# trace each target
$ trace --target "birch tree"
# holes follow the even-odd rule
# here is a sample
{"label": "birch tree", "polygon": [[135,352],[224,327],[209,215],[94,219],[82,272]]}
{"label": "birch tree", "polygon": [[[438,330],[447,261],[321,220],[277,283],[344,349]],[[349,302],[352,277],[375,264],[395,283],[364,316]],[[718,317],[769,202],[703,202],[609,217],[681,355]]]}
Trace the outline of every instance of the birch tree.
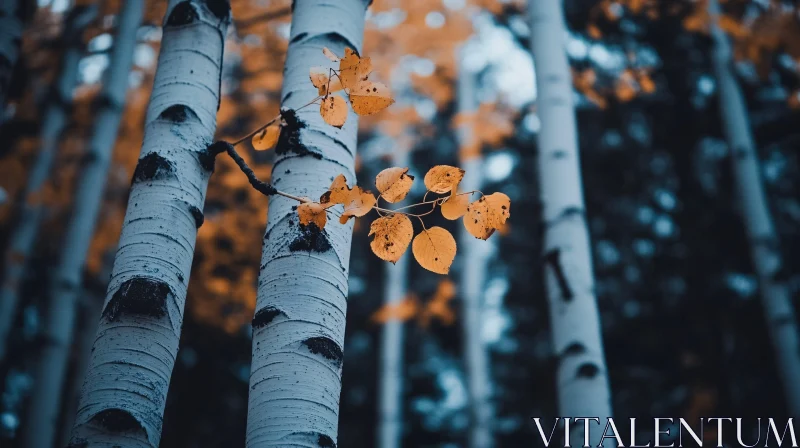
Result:
{"label": "birch tree", "polygon": [[[528,4],[532,31],[531,46],[536,70],[537,96],[536,104],[542,127],[538,135],[538,171],[544,220],[543,253],[546,286],[551,318],[553,348],[558,359],[557,382],[559,414],[564,417],[610,417],[611,413],[610,393],[594,286],[592,263],[582,190],[571,77],[565,48],[567,32],[560,0],[531,0]],[[583,440],[583,427],[575,425],[571,440]],[[594,445],[600,437],[594,437]]]}
{"label": "birch tree", "polygon": [[[350,249],[352,233],[352,219],[343,225],[331,225],[322,231],[300,227],[293,208],[298,203],[283,196],[271,196],[259,278],[256,311],[252,324],[253,340],[246,443],[248,448],[276,446],[315,446],[334,447],[337,436]],[[299,197],[316,197],[327,189],[339,174],[344,174],[350,184],[355,182],[354,165],[357,131],[357,117],[348,109],[346,122],[340,130],[324,122],[317,110],[305,109],[283,115],[288,125],[282,128],[272,175],[274,187]],[[341,55],[346,47],[361,51],[367,0],[295,0],[281,99],[283,108],[297,110],[319,93],[308,81],[309,68],[327,63],[322,51],[324,46]]]}
{"label": "birch tree", "polygon": [[[463,349],[466,372],[470,421],[469,430],[469,448],[485,448],[493,446],[490,426],[492,417],[489,367],[487,350],[482,341],[483,294],[490,244],[477,239],[467,231],[465,227],[460,225],[458,239],[463,261],[460,274],[458,291],[462,301],[462,321]],[[462,52],[457,85],[457,103],[459,115],[473,113],[477,108],[477,99],[475,74],[471,72],[464,65]],[[460,188],[465,191],[480,191],[483,181],[483,158],[478,154],[470,154],[461,157],[461,165],[465,172]],[[470,127],[461,127],[459,131],[459,143],[463,147],[469,138],[469,133],[473,131]]]}
{"label": "birch tree", "polygon": [[[402,444],[403,417],[404,363],[405,324],[403,320],[396,318],[389,318],[383,325],[381,331],[379,362],[379,390],[378,401],[379,423],[377,444],[379,448],[399,448]],[[395,264],[385,263],[384,305],[389,307],[397,306],[408,296],[408,273],[409,255],[404,255]],[[404,167],[408,166],[409,159],[407,151],[400,151],[393,154],[393,166]],[[403,206],[404,202],[400,202],[398,206]]]}
{"label": "birch tree", "polygon": [[177,353],[187,288],[197,231],[203,220],[202,210],[208,181],[214,166],[214,158],[209,148],[216,126],[216,113],[220,98],[221,70],[225,37],[230,20],[230,9],[227,1],[170,0],[163,26],[162,45],[147,115],[141,155],[133,176],[128,205],[114,264],[70,443],[79,446],[158,447],[167,392]]}
{"label": "birch tree", "polygon": [[31,448],[52,446],[57,435],[57,425],[63,381],[67,369],[78,299],[82,291],[81,282],[83,271],[103,196],[106,179],[123,110],[136,42],[136,35],[144,13],[144,0],[126,0],[122,5],[118,18],[118,27],[103,88],[99,95],[99,109],[75,196],[71,220],[67,229],[61,256],[48,292],[48,312],[44,324],[45,344],[41,351],[34,376],[35,385],[28,411],[27,425],[23,435],[23,445]]}
{"label": "birch tree", "polygon": [[711,18],[710,29],[714,44],[712,62],[719,88],[718,95],[722,126],[729,147],[733,174],[740,202],[740,209],[750,245],[751,258],[759,284],[764,313],[784,390],[787,407],[791,416],[800,417],[800,343],[794,308],[789,287],[777,277],[782,267],[779,238],[774,225],[762,184],[759,161],[752,135],[744,97],[738,84],[732,66],[733,62],[730,42],[718,23],[720,11],[716,0],[709,0],[708,5]]}
{"label": "birch tree", "polygon": [[68,15],[62,39],[63,51],[59,76],[51,89],[42,119],[40,134],[41,149],[35,162],[30,171],[20,207],[19,218],[10,237],[10,244],[5,255],[3,282],[0,286],[0,359],[4,358],[9,333],[14,321],[27,261],[33,250],[38,232],[45,210],[43,203],[44,188],[53,165],[61,135],[68,121],[72,103],[72,93],[77,81],[78,66],[84,47],[82,37],[83,30],[96,17],[97,5],[75,6]]}
{"label": "birch tree", "polygon": [[12,75],[16,64],[20,54],[23,26],[22,16],[23,0],[0,0],[0,123],[4,122],[5,112],[5,107]]}

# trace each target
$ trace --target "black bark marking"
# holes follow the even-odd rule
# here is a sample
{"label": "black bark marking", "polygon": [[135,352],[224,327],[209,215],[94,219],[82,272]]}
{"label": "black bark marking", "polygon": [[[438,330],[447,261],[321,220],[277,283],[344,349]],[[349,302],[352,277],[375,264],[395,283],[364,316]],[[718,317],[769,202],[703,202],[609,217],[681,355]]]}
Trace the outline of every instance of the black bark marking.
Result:
{"label": "black bark marking", "polygon": [[281,130],[275,151],[278,154],[283,155],[291,152],[301,156],[309,155],[318,159],[322,159],[322,154],[312,151],[301,142],[301,130],[307,127],[306,123],[298,118],[296,112],[292,109],[285,109],[281,111],[281,115],[286,124]]}
{"label": "black bark marking", "polygon": [[103,317],[112,322],[118,321],[122,315],[135,315],[159,318],[167,315],[167,298],[171,291],[169,285],[162,281],[143,277],[136,277],[124,282],[114,294],[103,311]]}
{"label": "black bark marking", "polygon": [[142,432],[146,434],[146,431],[142,425],[132,414],[125,410],[112,408],[103,410],[96,414],[91,418],[90,422],[99,426],[113,433]]}
{"label": "black bark marking", "polygon": [[298,34],[298,35],[291,39],[290,44],[300,41],[309,35],[308,34],[307,32],[302,32]]}
{"label": "black bark marking", "polygon": [[175,123],[182,123],[190,120],[193,121],[199,121],[199,118],[193,110],[187,106],[182,104],[176,104],[164,109],[159,115],[157,119],[169,121]]}
{"label": "black bark marking", "polygon": [[215,168],[215,161],[217,153],[216,153],[211,150],[211,145],[202,150],[197,153],[198,161],[200,165],[206,172],[210,174],[214,172]]}
{"label": "black bark marking", "polygon": [[230,3],[226,0],[204,0],[204,2],[209,11],[220,20],[224,20],[230,17]]}
{"label": "black bark marking", "polygon": [[582,354],[586,352],[586,347],[582,344],[577,342],[573,342],[561,353],[560,358],[564,358],[569,356],[573,356]]}
{"label": "black bark marking", "polygon": [[189,210],[193,217],[195,221],[196,228],[198,229],[203,225],[204,221],[204,215],[202,211],[197,207],[193,205],[189,205]]}
{"label": "black bark marking", "polygon": [[323,336],[321,337],[314,337],[306,339],[303,344],[307,346],[310,352],[314,354],[318,354],[331,361],[338,367],[341,367],[343,360],[343,351],[336,342],[329,338]]}
{"label": "black bark marking", "polygon": [[189,0],[186,0],[181,2],[174,7],[167,20],[165,26],[179,26],[191,24],[199,19],[197,12]]}
{"label": "black bark marking", "polygon": [[155,152],[151,152],[139,160],[135,169],[132,183],[167,179],[175,176],[175,167],[171,162]]}
{"label": "black bark marking", "polygon": [[340,44],[341,46],[350,48],[354,53],[360,57],[360,53],[355,44],[343,35],[337,32],[331,32],[315,37],[324,40],[329,41],[329,48],[338,46],[334,44]]}
{"label": "black bark marking", "polygon": [[285,313],[278,309],[273,307],[267,306],[256,312],[251,324],[253,331],[264,327],[270,323],[276,317],[280,315],[285,316]]}
{"label": "black bark marking", "polygon": [[318,440],[318,444],[320,448],[337,448],[335,443],[333,439],[329,436],[324,434],[319,434]]}
{"label": "black bark marking", "polygon": [[576,374],[577,378],[591,379],[595,377],[599,373],[600,369],[593,363],[583,363],[578,369]]}
{"label": "black bark marking", "polygon": [[300,231],[296,238],[289,244],[289,250],[293,252],[300,251],[310,252],[312,251],[322,253],[326,252],[332,248],[325,232],[312,222],[307,226],[300,225]]}
{"label": "black bark marking", "polygon": [[554,249],[545,254],[545,262],[551,265],[554,270],[560,291],[561,291],[562,299],[568,301],[574,299],[574,294],[570,287],[569,283],[560,262],[560,249]]}

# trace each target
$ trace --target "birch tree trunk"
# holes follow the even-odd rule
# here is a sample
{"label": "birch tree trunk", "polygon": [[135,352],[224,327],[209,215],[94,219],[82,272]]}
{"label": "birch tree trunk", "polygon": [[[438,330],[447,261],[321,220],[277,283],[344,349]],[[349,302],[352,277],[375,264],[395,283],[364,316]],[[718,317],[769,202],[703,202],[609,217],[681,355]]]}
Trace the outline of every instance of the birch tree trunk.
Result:
{"label": "birch tree trunk", "polygon": [[15,66],[19,57],[23,28],[23,24],[21,10],[23,6],[22,0],[0,0],[0,124],[4,122],[6,101],[8,96],[8,91]]}
{"label": "birch tree trunk", "polygon": [[37,234],[44,214],[43,197],[43,190],[53,165],[60,138],[67,123],[72,105],[72,92],[77,82],[78,64],[83,51],[82,31],[96,16],[97,6],[75,6],[67,17],[63,39],[64,47],[59,78],[52,87],[52,91],[42,119],[40,152],[29,174],[17,223],[10,238],[10,244],[6,254],[2,285],[0,285],[0,361],[4,358],[9,333],[13,325],[27,261],[33,251]]}
{"label": "birch tree trunk", "polygon": [[[487,349],[482,341],[483,311],[483,296],[489,251],[492,243],[477,239],[468,233],[463,226],[459,226],[459,246],[462,256],[462,267],[459,280],[459,292],[462,302],[462,328],[464,359],[466,370],[470,422],[468,439],[470,448],[488,448],[493,446],[491,429],[492,411],[490,402],[491,394],[491,387]],[[459,113],[474,113],[477,108],[475,76],[461,64],[457,88]],[[479,156],[466,158],[462,157],[461,164],[466,173],[460,185],[462,191],[480,190],[483,182],[483,159]],[[472,129],[460,129],[459,138],[462,147],[469,138]],[[463,53],[459,59],[463,61]]]}
{"label": "birch tree trunk", "polygon": [[[379,410],[378,448],[398,448],[402,446],[404,373],[404,322],[398,319],[389,319],[384,323],[381,331],[378,404]],[[408,270],[409,256],[404,254],[395,264],[385,263],[384,303],[389,306],[396,305],[406,299],[408,292]],[[402,167],[407,167],[409,162],[408,151],[395,152],[393,158],[393,166]],[[399,202],[396,208],[404,206],[406,201]]]}
{"label": "birch tree trunk", "polygon": [[[554,353],[558,357],[557,380],[559,414],[563,417],[599,417],[601,422],[612,413],[609,387],[596,300],[589,238],[586,222],[580,170],[571,75],[565,50],[567,32],[560,0],[530,0],[529,6],[532,34],[531,48],[536,70],[537,94],[536,105],[542,125],[538,137],[538,172],[544,224],[543,253],[546,287],[550,310]],[[583,440],[583,425],[573,425],[572,442]],[[594,426],[593,447],[597,444],[604,428]]]}
{"label": "birch tree trunk", "polygon": [[789,288],[777,276],[782,266],[779,239],[769,209],[761,179],[760,164],[751,132],[745,101],[732,68],[733,63],[731,46],[725,33],[718,25],[719,6],[716,0],[710,0],[709,5],[711,16],[711,33],[714,44],[712,60],[719,87],[718,95],[723,129],[730,151],[734,177],[741,203],[740,208],[750,244],[752,261],[759,283],[767,327],[769,331],[777,363],[777,368],[783,384],[787,409],[791,417],[800,417],[800,343],[794,309]]}
{"label": "birch tree trunk", "polygon": [[[299,446],[334,447],[337,435],[350,249],[353,221],[343,225],[333,218],[322,232],[312,227],[300,229],[295,208],[298,202],[273,195],[269,202],[268,222],[264,239],[256,311],[253,321],[253,341],[246,443],[248,448]],[[317,108],[311,107],[296,113],[283,113],[289,125],[283,128],[276,150],[278,154],[273,167],[273,187],[291,194],[316,198],[326,191],[337,174],[344,174],[351,185],[355,182],[354,165],[358,119],[351,110],[342,130],[324,123]],[[317,96],[317,91],[307,79],[310,67],[330,64],[321,51],[326,46],[341,56],[347,46],[359,52],[362,43],[365,11],[368,2],[364,0],[295,0],[281,102],[284,108],[297,109]],[[330,210],[341,211],[341,206]]]}
{"label": "birch tree trunk", "polygon": [[214,158],[208,149],[216,129],[216,114],[220,98],[220,80],[225,36],[231,19],[228,1],[170,0],[163,27],[162,45],[146,120],[143,146],[133,180],[118,249],[70,443],[76,446],[158,447],[160,438],[165,401],[178,347],[187,287],[198,228],[203,222],[202,208]]}
{"label": "birch tree trunk", "polygon": [[34,377],[35,385],[28,409],[26,428],[23,434],[23,446],[32,448],[53,446],[56,439],[63,382],[67,369],[72,340],[78,297],[81,292],[82,274],[103,196],[106,179],[122,114],[136,42],[136,35],[144,13],[144,0],[126,0],[122,4],[118,19],[119,25],[110,58],[110,63],[103,88],[98,98],[100,106],[76,192],[72,216],[65,236],[64,245],[57,268],[49,286],[48,301],[44,326],[44,344],[40,353]]}

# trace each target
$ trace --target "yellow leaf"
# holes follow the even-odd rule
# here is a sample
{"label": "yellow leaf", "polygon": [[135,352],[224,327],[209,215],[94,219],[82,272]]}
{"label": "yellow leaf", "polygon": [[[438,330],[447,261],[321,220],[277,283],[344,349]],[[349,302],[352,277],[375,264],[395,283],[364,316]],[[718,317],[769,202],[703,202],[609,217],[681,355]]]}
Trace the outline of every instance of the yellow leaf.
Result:
{"label": "yellow leaf", "polygon": [[319,66],[310,68],[310,79],[312,83],[318,90],[318,94],[322,96],[342,90],[342,86],[338,75],[331,79],[329,76],[331,71],[331,68]]}
{"label": "yellow leaf", "polygon": [[395,203],[404,199],[410,190],[415,176],[407,174],[409,168],[392,167],[381,171],[376,177],[376,186],[381,196],[387,201],[391,203]]}
{"label": "yellow leaf", "polygon": [[456,190],[457,186],[463,178],[465,171],[459,168],[445,165],[437,165],[430,169],[426,174],[424,179],[424,183],[427,189],[435,193],[447,193]]}
{"label": "yellow leaf", "polygon": [[348,200],[345,204],[345,209],[340,218],[340,223],[345,224],[350,217],[361,217],[368,213],[376,203],[376,199],[374,195],[367,191],[362,191],[359,186],[354,186],[349,195]]}
{"label": "yellow leaf", "polygon": [[345,57],[340,60],[339,73],[343,87],[347,89],[354,89],[363,81],[367,79],[372,70],[372,65],[370,57],[360,58],[351,48],[345,48]]}
{"label": "yellow leaf", "polygon": [[327,218],[326,207],[320,203],[312,202],[306,202],[300,204],[297,208],[300,224],[304,226],[307,226],[312,223],[316,225],[319,229],[323,229],[327,222]]}
{"label": "yellow leaf", "polygon": [[323,47],[323,53],[327,58],[333,62],[339,62],[340,58],[329,49],[327,47]]}
{"label": "yellow leaf", "polygon": [[430,271],[441,274],[447,274],[454,259],[457,249],[456,242],[452,235],[445,229],[438,226],[425,230],[415,237],[412,244],[412,251],[415,258],[422,267]]}
{"label": "yellow leaf", "polygon": [[463,216],[467,211],[470,194],[457,194],[449,197],[441,204],[441,212],[443,217],[449,220],[455,220]]}
{"label": "yellow leaf", "polygon": [[254,135],[251,142],[254,149],[259,150],[268,150],[275,146],[279,138],[281,128],[279,124],[275,123],[269,126],[260,132]]}
{"label": "yellow leaf", "polygon": [[350,89],[349,98],[355,113],[359,115],[370,115],[381,111],[395,102],[388,87],[381,83],[366,81],[359,83],[356,87]]}
{"label": "yellow leaf", "polygon": [[510,215],[510,200],[507,195],[498,192],[487,196],[482,197],[468,206],[467,213],[464,218],[464,224],[467,231],[474,236],[481,239],[486,240],[493,234],[495,230],[503,226]]}
{"label": "yellow leaf", "polygon": [[335,95],[331,95],[322,100],[320,106],[320,114],[325,122],[335,127],[340,128],[345,124],[347,117],[347,110],[348,110],[346,101],[342,97]]}
{"label": "yellow leaf", "polygon": [[418,313],[419,325],[424,328],[427,328],[433,319],[439,320],[443,325],[450,325],[455,322],[455,314],[449,305],[456,295],[456,288],[454,283],[448,279],[441,281],[434,294]]}
{"label": "yellow leaf", "polygon": [[377,323],[385,323],[391,320],[397,320],[403,322],[409,320],[415,316],[419,307],[419,301],[414,295],[410,295],[401,301],[393,303],[387,303],[384,305],[370,317],[370,321]]}
{"label": "yellow leaf", "polygon": [[345,204],[348,200],[351,191],[347,184],[345,176],[340,173],[334,180],[329,188],[329,191],[323,194],[320,199],[320,203],[333,205],[336,204]]}
{"label": "yellow leaf", "polygon": [[375,235],[370,244],[373,253],[383,260],[396,263],[407,249],[413,238],[413,225],[407,215],[396,213],[390,216],[382,217],[377,219],[371,223],[368,236]]}

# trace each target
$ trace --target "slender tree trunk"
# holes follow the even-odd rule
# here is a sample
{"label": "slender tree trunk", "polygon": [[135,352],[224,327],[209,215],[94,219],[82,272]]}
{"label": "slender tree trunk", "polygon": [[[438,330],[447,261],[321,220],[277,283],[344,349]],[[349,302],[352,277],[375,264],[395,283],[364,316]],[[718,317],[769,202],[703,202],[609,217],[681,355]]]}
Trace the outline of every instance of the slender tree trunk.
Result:
{"label": "slender tree trunk", "polygon": [[[253,339],[247,431],[247,448],[277,446],[315,446],[334,447],[337,436],[350,250],[353,224],[352,220],[343,225],[333,218],[322,232],[300,228],[294,207],[297,202],[273,195],[270,199],[267,229],[264,239],[256,311],[253,323]],[[317,198],[326,191],[337,174],[344,174],[351,185],[355,182],[354,165],[358,119],[351,110],[342,130],[324,123],[317,108],[305,108],[284,128],[276,150],[279,155],[273,166],[273,186],[294,195]],[[286,63],[282,99],[284,108],[296,109],[317,96],[317,91],[307,79],[310,67],[330,64],[321,51],[326,46],[341,56],[346,46],[359,51],[362,45],[366,0],[296,0]]]}
{"label": "slender tree trunk", "polygon": [[117,17],[119,24],[104,85],[99,97],[96,121],[75,195],[74,207],[58,265],[50,285],[44,330],[44,344],[38,360],[32,398],[28,408],[26,428],[23,434],[23,446],[32,448],[52,446],[56,440],[63,382],[67,369],[72,340],[78,298],[81,293],[82,274],[102,200],[113,150],[122,114],[136,42],[136,35],[144,13],[144,0],[125,0]]}
{"label": "slender tree trunk", "polygon": [[[537,92],[537,108],[542,125],[538,137],[538,172],[544,224],[543,259],[551,318],[553,348],[558,360],[557,381],[559,414],[563,417],[600,417],[601,421],[612,413],[600,323],[595,295],[589,236],[586,224],[579,160],[571,75],[565,50],[566,29],[561,0],[530,0],[529,5],[532,34],[532,51],[536,70]],[[571,442],[583,440],[583,425],[574,425]],[[593,445],[597,445],[603,428],[594,429]]]}
{"label": "slender tree trunk", "polygon": [[733,173],[741,203],[740,208],[750,244],[752,261],[759,283],[765,316],[777,362],[777,367],[784,389],[786,403],[790,416],[800,417],[800,343],[794,309],[789,288],[778,276],[782,266],[779,239],[769,209],[761,178],[760,165],[751,130],[744,98],[732,68],[732,49],[727,37],[717,23],[719,8],[716,0],[710,0],[709,7],[712,18],[711,33],[714,42],[713,65],[719,87],[718,97],[724,133],[730,149]]}
{"label": "slender tree trunk", "polygon": [[170,0],[165,18],[161,51],[147,115],[141,156],[135,171],[118,249],[70,443],[80,446],[158,447],[166,396],[178,348],[187,287],[198,228],[203,222],[202,210],[208,181],[213,168],[213,157],[208,149],[215,131],[225,33],[230,22],[230,7],[226,1]]}
{"label": "slender tree trunk", "polygon": [[[491,396],[491,385],[487,349],[482,340],[483,312],[483,296],[488,259],[491,243],[482,241],[469,234],[464,227],[459,226],[459,249],[462,255],[462,267],[459,280],[459,294],[462,300],[462,327],[464,358],[466,371],[470,420],[468,441],[470,448],[487,448],[493,446],[491,428],[492,412],[490,400]],[[462,64],[458,78],[458,113],[474,113],[477,107],[475,76]],[[461,164],[466,173],[460,187],[464,191],[480,190],[483,182],[483,157],[470,155],[467,159],[462,156]],[[468,140],[471,129],[460,129],[459,138],[462,145]],[[463,54],[458,58],[463,61]]]}
{"label": "slender tree trunk", "polygon": [[[405,323],[398,319],[390,319],[384,323],[381,332],[380,352],[379,391],[378,401],[379,411],[378,448],[398,448],[402,446],[403,412],[404,355]],[[403,255],[396,264],[385,263],[385,272],[384,301],[386,305],[395,305],[403,301],[408,296],[408,271],[409,255]],[[402,151],[394,154],[393,159],[393,166],[404,167],[408,166],[409,161],[408,152]],[[404,201],[396,205],[400,207],[406,205]]]}
{"label": "slender tree trunk", "polygon": [[23,29],[23,24],[21,10],[23,0],[0,0],[0,124],[4,122],[6,101],[8,97],[12,75],[19,56]]}
{"label": "slender tree trunk", "polygon": [[27,261],[33,250],[38,232],[44,213],[43,190],[53,165],[61,135],[67,123],[72,104],[72,92],[76,84],[78,72],[78,63],[83,51],[82,30],[95,18],[97,6],[77,6],[69,13],[63,39],[65,45],[59,78],[52,87],[42,121],[40,153],[29,174],[18,221],[10,238],[10,244],[6,254],[2,285],[0,285],[0,359],[4,358],[9,333],[14,321]]}

